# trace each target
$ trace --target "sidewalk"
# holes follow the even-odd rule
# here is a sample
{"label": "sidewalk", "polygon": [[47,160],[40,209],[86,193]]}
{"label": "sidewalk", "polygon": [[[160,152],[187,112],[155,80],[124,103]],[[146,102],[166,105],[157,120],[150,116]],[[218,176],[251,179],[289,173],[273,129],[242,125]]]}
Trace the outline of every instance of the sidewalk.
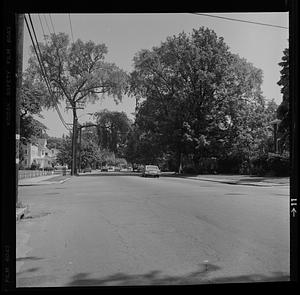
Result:
{"label": "sidewalk", "polygon": [[48,175],[46,176],[42,176],[30,178],[20,179],[18,182],[18,186],[25,186],[42,185],[46,185],[53,184],[62,183],[71,178],[67,174],[66,176],[58,175]]}
{"label": "sidewalk", "polygon": [[[54,184],[63,183],[71,178],[69,177],[71,176],[55,175],[45,175],[47,176],[42,176],[22,179],[18,181],[18,186],[36,186]],[[16,208],[16,220],[17,222],[21,219],[25,217],[25,216],[29,211],[29,206],[27,206],[20,208]]]}
{"label": "sidewalk", "polygon": [[191,179],[208,181],[215,182],[230,184],[238,185],[261,186],[267,187],[274,186],[289,186],[290,182],[290,178],[288,177],[263,177],[247,175],[190,175],[192,176],[184,175],[178,175],[178,177],[188,178]]}

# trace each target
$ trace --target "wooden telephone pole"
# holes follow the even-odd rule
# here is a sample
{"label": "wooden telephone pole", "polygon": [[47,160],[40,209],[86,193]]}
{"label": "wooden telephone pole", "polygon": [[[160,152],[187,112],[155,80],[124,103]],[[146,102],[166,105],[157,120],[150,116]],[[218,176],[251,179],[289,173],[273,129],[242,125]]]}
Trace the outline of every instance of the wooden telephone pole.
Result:
{"label": "wooden telephone pole", "polygon": [[73,121],[72,148],[72,160],[71,175],[77,175],[77,142],[78,134],[77,136],[78,130],[78,118],[76,112],[77,109],[82,109],[84,108],[83,105],[75,101],[72,103],[68,101],[67,100],[67,104],[66,109],[72,109],[73,115]]}

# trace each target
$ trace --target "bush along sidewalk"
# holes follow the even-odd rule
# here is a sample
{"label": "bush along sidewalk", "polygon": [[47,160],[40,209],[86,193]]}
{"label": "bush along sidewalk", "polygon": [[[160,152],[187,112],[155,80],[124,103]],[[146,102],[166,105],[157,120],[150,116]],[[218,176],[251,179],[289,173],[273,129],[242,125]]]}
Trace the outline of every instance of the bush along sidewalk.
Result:
{"label": "bush along sidewalk", "polygon": [[269,154],[256,157],[256,158],[251,159],[250,169],[250,173],[254,175],[265,176],[263,175],[280,176],[290,176],[290,158],[288,154],[287,153],[281,154],[269,153]]}

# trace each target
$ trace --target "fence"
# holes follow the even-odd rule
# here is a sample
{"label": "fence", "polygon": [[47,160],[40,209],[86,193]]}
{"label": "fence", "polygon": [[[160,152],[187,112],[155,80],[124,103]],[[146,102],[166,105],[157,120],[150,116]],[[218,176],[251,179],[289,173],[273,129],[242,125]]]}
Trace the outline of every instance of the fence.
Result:
{"label": "fence", "polygon": [[61,172],[54,171],[50,171],[34,170],[19,170],[19,179],[30,178],[41,176],[47,175],[60,174]]}

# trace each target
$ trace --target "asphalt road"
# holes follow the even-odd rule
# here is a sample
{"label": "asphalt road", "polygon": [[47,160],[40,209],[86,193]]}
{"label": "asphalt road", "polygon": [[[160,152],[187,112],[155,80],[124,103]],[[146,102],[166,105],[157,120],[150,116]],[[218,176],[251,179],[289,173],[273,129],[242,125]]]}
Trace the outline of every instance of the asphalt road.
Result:
{"label": "asphalt road", "polygon": [[288,186],[260,187],[215,183],[204,181],[168,177],[154,178],[144,178],[137,176],[104,176],[85,174],[62,183],[39,186],[19,187],[19,199],[30,206],[30,215],[17,224],[17,287],[131,285],[224,283],[260,281],[285,281],[289,279],[289,190]]}

